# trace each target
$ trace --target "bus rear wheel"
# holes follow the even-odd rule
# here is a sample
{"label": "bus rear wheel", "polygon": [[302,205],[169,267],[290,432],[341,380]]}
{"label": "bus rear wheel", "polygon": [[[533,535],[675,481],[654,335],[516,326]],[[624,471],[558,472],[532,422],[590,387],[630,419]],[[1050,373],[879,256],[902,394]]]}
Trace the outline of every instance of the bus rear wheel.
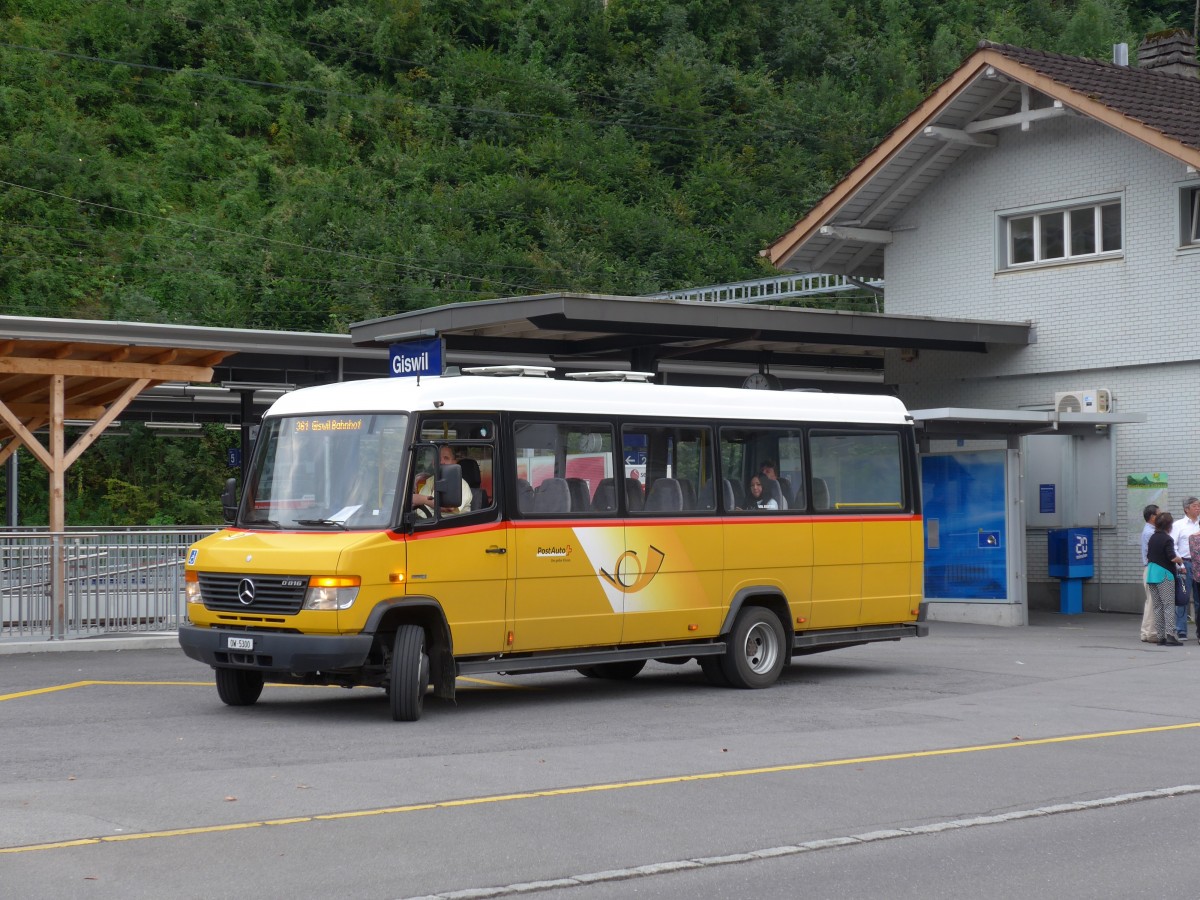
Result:
{"label": "bus rear wheel", "polygon": [[767,687],[776,681],[783,667],[785,660],[784,646],[785,640],[784,630],[778,618],[768,609],[753,606],[743,608],[735,622],[725,655],[720,658],[722,671],[734,687],[752,689]]}
{"label": "bus rear wheel", "polygon": [[417,625],[407,624],[400,626],[397,631],[390,666],[390,677],[388,693],[393,721],[417,721],[421,717],[426,689],[429,683],[429,658],[426,652],[424,629]]}
{"label": "bus rear wheel", "polygon": [[250,670],[223,668],[217,668],[215,672],[216,683],[218,694],[223,703],[232,706],[249,706],[254,704],[259,698],[263,689],[264,679],[261,672]]}

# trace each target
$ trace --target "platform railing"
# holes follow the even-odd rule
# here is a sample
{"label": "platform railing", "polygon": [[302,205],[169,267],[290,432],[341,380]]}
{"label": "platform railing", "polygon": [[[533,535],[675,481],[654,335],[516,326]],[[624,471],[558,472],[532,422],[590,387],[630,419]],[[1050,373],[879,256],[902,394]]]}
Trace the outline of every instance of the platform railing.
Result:
{"label": "platform railing", "polygon": [[[198,526],[185,528],[141,529],[71,529],[65,532],[31,529],[0,529],[0,639],[65,639],[103,634],[175,630],[186,618],[183,575],[187,546],[215,531],[215,527]],[[56,597],[55,560],[60,560],[61,596]]]}

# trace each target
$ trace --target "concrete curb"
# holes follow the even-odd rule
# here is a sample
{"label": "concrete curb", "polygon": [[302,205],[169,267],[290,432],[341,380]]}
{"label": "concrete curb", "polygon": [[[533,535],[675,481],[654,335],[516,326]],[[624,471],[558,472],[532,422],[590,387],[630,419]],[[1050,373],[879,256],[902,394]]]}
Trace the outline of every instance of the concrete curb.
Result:
{"label": "concrete curb", "polygon": [[178,637],[176,632],[155,632],[153,633],[77,638],[62,640],[22,640],[8,641],[0,640],[0,656],[54,652],[179,649]]}

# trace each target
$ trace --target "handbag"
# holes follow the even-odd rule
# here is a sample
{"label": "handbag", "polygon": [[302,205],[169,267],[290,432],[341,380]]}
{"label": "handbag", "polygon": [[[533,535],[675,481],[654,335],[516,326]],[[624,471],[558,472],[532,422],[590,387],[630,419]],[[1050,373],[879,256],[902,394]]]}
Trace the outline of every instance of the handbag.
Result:
{"label": "handbag", "polygon": [[1174,580],[1175,588],[1175,606],[1180,607],[1186,607],[1188,604],[1188,577],[1185,575],[1177,574]]}

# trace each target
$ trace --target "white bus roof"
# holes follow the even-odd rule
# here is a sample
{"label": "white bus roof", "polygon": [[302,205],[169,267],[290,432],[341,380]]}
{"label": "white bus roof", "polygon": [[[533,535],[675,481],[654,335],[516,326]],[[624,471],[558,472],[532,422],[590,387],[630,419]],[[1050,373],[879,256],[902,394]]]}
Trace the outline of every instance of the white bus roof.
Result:
{"label": "white bus roof", "polygon": [[393,377],[344,382],[302,389],[284,395],[269,408],[267,416],[334,414],[349,412],[400,412],[437,411],[443,413],[508,411],[565,414],[621,415],[627,417],[664,417],[692,419],[731,419],[896,424],[909,422],[903,403],[891,396],[755,390],[733,388],[660,385],[643,383],[568,381],[537,377],[454,376]]}

